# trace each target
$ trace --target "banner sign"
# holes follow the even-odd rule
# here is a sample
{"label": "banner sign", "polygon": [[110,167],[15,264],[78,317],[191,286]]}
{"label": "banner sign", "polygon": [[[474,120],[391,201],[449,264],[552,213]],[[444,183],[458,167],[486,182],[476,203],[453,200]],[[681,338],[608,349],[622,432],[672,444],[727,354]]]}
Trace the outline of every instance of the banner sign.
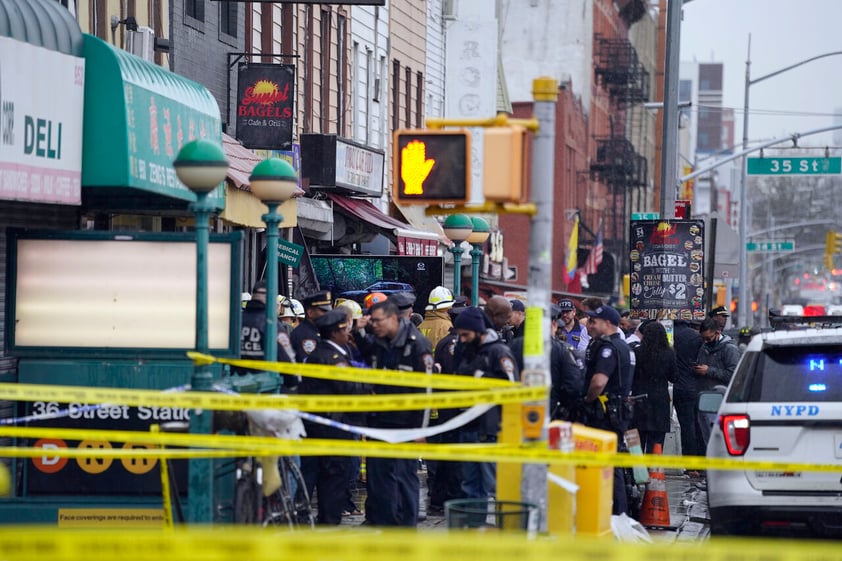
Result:
{"label": "banner sign", "polygon": [[245,147],[252,149],[268,149],[291,150],[294,107],[295,73],[295,65],[271,64],[249,64],[240,64],[238,71],[238,87],[236,119],[236,138],[242,142]]}
{"label": "banner sign", "polygon": [[705,318],[704,295],[704,222],[700,220],[668,221],[654,220],[632,222],[630,240],[630,294],[631,314],[633,318],[701,320]]}
{"label": "banner sign", "polygon": [[278,259],[279,263],[290,266],[295,267],[299,266],[305,247],[283,239],[278,239]]}

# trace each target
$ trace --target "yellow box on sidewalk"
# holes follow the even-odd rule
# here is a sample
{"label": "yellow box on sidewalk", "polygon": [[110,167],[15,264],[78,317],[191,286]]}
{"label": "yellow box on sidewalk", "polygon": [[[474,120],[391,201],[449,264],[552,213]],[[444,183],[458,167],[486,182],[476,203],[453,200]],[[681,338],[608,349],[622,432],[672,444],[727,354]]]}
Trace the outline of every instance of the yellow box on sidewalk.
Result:
{"label": "yellow box on sidewalk", "polygon": [[[576,533],[579,534],[599,537],[611,534],[611,518],[613,503],[613,466],[597,467],[576,466],[576,482],[579,486],[576,502]],[[617,448],[617,435],[612,432],[596,429],[573,423],[573,438],[576,452],[588,451],[593,452],[615,452]]]}

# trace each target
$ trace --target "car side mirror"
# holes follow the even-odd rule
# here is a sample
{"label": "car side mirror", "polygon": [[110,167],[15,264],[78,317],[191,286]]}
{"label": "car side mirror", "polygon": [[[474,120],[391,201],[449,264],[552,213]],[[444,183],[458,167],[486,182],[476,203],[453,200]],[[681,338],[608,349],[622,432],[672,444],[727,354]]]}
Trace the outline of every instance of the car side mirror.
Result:
{"label": "car side mirror", "polygon": [[719,408],[724,396],[720,391],[703,391],[699,393],[698,406],[699,411],[703,413],[710,413],[714,414],[718,412]]}

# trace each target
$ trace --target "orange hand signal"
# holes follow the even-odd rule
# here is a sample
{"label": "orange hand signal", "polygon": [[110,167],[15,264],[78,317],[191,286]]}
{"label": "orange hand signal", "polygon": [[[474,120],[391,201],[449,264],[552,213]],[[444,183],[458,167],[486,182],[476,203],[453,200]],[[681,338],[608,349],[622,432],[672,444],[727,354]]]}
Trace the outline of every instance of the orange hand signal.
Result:
{"label": "orange hand signal", "polygon": [[404,194],[409,195],[423,195],[423,183],[429,175],[436,162],[434,159],[426,159],[426,147],[423,142],[415,140],[409,143],[402,149],[401,168],[401,178],[405,185]]}

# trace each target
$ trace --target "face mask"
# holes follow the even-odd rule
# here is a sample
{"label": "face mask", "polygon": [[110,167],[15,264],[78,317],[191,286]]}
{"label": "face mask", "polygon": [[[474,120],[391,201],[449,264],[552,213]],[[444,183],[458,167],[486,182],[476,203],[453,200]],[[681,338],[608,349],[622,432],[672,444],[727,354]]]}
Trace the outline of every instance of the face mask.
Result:
{"label": "face mask", "polygon": [[717,340],[715,340],[712,342],[705,343],[705,344],[709,349],[713,349],[717,345],[718,341],[718,337]]}

